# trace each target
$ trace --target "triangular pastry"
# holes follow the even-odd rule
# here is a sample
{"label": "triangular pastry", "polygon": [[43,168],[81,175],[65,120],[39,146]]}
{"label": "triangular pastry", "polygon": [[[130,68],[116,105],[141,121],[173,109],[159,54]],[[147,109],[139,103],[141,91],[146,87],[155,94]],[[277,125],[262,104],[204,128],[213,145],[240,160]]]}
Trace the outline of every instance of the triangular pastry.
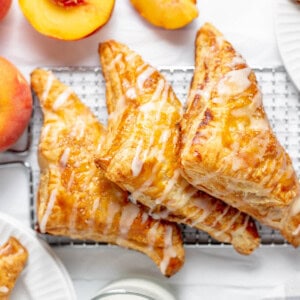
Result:
{"label": "triangular pastry", "polygon": [[205,24],[199,31],[196,38],[196,65],[188,99],[187,108],[182,123],[181,162],[185,178],[196,187],[251,215],[262,223],[281,230],[283,235],[292,243],[299,244],[294,239],[293,234],[282,227],[291,203],[299,193],[299,184],[290,158],[278,141],[273,133],[263,107],[262,96],[254,73],[247,65],[245,61],[219,31],[209,24]]}
{"label": "triangular pastry", "polygon": [[155,220],[148,215],[143,207],[132,204],[127,197],[127,193],[105,178],[102,171],[97,168],[94,162],[94,155],[98,150],[106,131],[93,114],[78,98],[71,89],[56,79],[53,73],[43,70],[35,70],[30,77],[33,89],[39,98],[44,116],[44,120],[38,150],[41,173],[38,195],[38,224],[41,232],[56,235],[60,235],[78,239],[90,240],[115,244],[140,251],[148,255],[159,267],[162,273],[169,276],[175,273],[182,265],[184,261],[184,251],[180,231],[176,224]]}
{"label": "triangular pastry", "polygon": [[28,258],[28,252],[26,248],[20,243],[18,239],[14,237],[10,237],[4,244],[0,246],[0,299],[4,300],[8,299],[15,285],[17,280],[24,268]]}
{"label": "triangular pastry", "polygon": [[96,160],[99,167],[105,171],[105,175],[123,189],[131,192],[131,200],[139,202],[149,207],[150,211],[154,216],[190,225],[207,232],[217,240],[227,243],[232,243],[236,250],[245,254],[251,253],[259,244],[259,240],[253,220],[246,215],[216,199],[194,188],[180,175],[178,146],[179,136],[179,122],[181,118],[182,106],[164,77],[155,69],[143,61],[141,57],[126,46],[114,41],[109,41],[100,45],[99,50],[103,73],[106,80],[106,97],[109,116],[108,121],[108,133],[103,147]]}

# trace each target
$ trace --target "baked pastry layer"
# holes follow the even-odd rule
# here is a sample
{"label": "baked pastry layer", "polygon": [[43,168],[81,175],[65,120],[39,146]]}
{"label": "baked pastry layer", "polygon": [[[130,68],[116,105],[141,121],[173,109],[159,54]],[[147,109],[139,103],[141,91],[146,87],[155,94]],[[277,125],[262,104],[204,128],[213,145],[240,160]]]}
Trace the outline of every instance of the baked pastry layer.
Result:
{"label": "baked pastry layer", "polygon": [[186,112],[182,121],[181,163],[184,177],[196,187],[208,193],[249,214],[264,224],[280,230],[285,237],[296,246],[299,242],[294,240],[292,232],[284,229],[290,205],[299,194],[299,184],[290,158],[278,141],[271,128],[262,104],[262,96],[254,73],[247,65],[245,61],[241,56],[216,28],[207,23],[197,32],[196,43],[195,71],[189,94]]}
{"label": "baked pastry layer", "polygon": [[188,183],[181,175],[179,160],[179,138],[180,134],[179,125],[182,115],[182,106],[166,79],[154,68],[148,64],[137,54],[126,46],[115,41],[107,41],[99,46],[99,51],[102,68],[106,82],[106,99],[109,116],[108,121],[108,133],[96,160],[97,165],[104,171],[107,178],[131,193],[131,200],[140,202],[149,208],[152,215],[181,223],[190,225],[207,232],[217,240],[227,243],[232,243],[236,250],[245,254],[251,253],[259,244],[259,240],[254,222],[248,216],[203,192],[199,191]]}
{"label": "baked pastry layer", "polygon": [[10,294],[15,286],[17,280],[24,268],[28,257],[28,252],[26,248],[22,245],[18,239],[14,237],[10,237],[4,244],[0,246],[0,299],[4,300],[9,298]]}
{"label": "baked pastry layer", "polygon": [[44,116],[43,124],[38,151],[41,171],[38,195],[38,220],[40,232],[71,237],[72,238],[111,243],[140,251],[148,255],[159,267],[162,273],[169,276],[179,270],[184,261],[184,252],[180,230],[175,224],[152,219],[142,206],[132,204],[128,199],[128,193],[121,190],[118,186],[106,179],[102,171],[97,168],[94,163],[94,156],[99,150],[105,134],[105,129],[91,112],[78,98],[71,89],[63,84],[50,72],[43,70],[35,70],[31,76],[32,87],[39,99]]}

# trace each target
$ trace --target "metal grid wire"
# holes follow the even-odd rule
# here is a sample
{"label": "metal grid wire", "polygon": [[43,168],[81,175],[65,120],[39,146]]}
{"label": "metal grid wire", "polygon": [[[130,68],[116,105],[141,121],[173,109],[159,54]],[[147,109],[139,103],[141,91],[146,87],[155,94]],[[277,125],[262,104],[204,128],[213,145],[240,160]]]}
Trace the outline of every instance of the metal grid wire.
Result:
{"label": "metal grid wire", "polygon": [[[274,69],[256,69],[255,72],[264,96],[264,106],[269,117],[271,124],[281,143],[286,149],[291,157],[298,175],[300,174],[300,156],[298,152],[300,144],[300,99],[299,94],[287,75],[286,71],[282,68]],[[107,115],[105,103],[105,83],[100,68],[84,67],[78,68],[56,68],[52,70],[60,80],[71,87],[85,104],[89,106],[102,123],[106,125]],[[36,213],[35,198],[39,177],[39,169],[37,161],[37,148],[40,131],[42,123],[42,112],[35,98],[34,113],[30,127],[32,141],[30,145],[29,155],[25,158],[26,162],[31,166],[31,172],[29,177],[30,189],[30,198],[31,224],[34,229],[36,222]],[[160,68],[161,71],[172,85],[177,96],[184,102],[186,98],[193,72],[193,68]],[[184,243],[191,246],[200,245],[223,245],[213,239],[207,234],[184,225],[182,227]],[[286,245],[287,243],[282,237],[279,232],[257,224],[261,238],[262,245]],[[49,243],[53,245],[64,245],[68,244],[75,245],[93,246],[99,244],[93,242],[72,240],[62,237],[58,237],[47,235],[41,235]]]}

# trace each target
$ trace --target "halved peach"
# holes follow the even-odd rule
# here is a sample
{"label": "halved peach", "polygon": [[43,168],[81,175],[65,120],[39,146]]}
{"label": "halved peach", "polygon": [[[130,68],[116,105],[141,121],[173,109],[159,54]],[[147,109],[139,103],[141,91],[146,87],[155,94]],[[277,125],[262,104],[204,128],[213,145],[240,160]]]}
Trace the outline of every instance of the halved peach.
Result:
{"label": "halved peach", "polygon": [[63,40],[77,40],[90,35],[107,23],[110,18],[114,5],[115,0],[19,0],[19,3],[24,15],[34,28],[39,32],[45,35]]}
{"label": "halved peach", "polygon": [[32,96],[30,87],[21,73],[14,65],[2,57],[0,57],[0,152],[4,151],[14,144],[20,137],[28,125],[32,111]]}
{"label": "halved peach", "polygon": [[139,14],[152,24],[156,26],[165,28],[166,29],[176,29],[181,28],[185,26],[198,16],[198,11],[197,7],[196,0],[130,0],[135,9],[139,12]]}
{"label": "halved peach", "polygon": [[7,14],[11,6],[12,0],[0,0],[0,20],[2,20]]}

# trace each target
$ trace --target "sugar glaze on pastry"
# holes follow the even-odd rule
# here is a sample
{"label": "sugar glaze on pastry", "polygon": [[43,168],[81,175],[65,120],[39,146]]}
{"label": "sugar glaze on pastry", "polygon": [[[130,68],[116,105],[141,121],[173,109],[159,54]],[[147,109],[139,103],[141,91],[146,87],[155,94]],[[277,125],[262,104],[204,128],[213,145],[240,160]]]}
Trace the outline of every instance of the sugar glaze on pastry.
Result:
{"label": "sugar glaze on pastry", "polygon": [[287,230],[285,225],[290,223],[290,205],[299,194],[299,184],[290,158],[273,133],[262,104],[262,95],[256,80],[255,74],[247,65],[245,61],[217,29],[207,23],[198,32],[196,39],[196,63],[194,75],[188,99],[187,110],[182,121],[181,161],[184,177],[196,187],[208,193],[249,214],[264,224],[280,230],[287,239],[296,246],[300,243],[292,235],[292,229]]}
{"label": "sugar glaze on pastry", "polygon": [[111,243],[140,251],[148,255],[158,266],[163,274],[170,276],[180,269],[184,261],[184,251],[180,231],[177,225],[167,222],[153,219],[142,206],[133,204],[129,201],[127,192],[122,191],[119,187],[105,178],[103,172],[96,167],[94,161],[94,155],[98,151],[106,133],[105,129],[91,112],[78,98],[70,88],[58,81],[52,73],[44,70],[38,69],[31,74],[31,81],[33,89],[39,98],[44,116],[43,125],[38,149],[41,172],[38,193],[38,218],[39,228],[42,233],[46,233],[80,239]]}
{"label": "sugar glaze on pastry", "polygon": [[28,257],[28,252],[25,246],[15,237],[11,236],[4,244],[0,246],[0,299],[4,300],[8,299],[18,279],[26,264]]}
{"label": "sugar glaze on pastry", "polygon": [[130,198],[149,207],[152,216],[191,225],[205,231],[218,240],[227,243],[232,243],[236,250],[242,253],[249,254],[258,246],[259,240],[253,220],[246,215],[203,192],[199,191],[187,182],[181,175],[179,160],[179,125],[182,115],[182,105],[176,97],[170,85],[166,80],[155,68],[144,62],[140,56],[135,53],[126,46],[114,41],[108,41],[100,45],[99,52],[103,71],[106,82],[106,97],[109,116],[108,121],[108,133],[102,148],[96,159],[97,164],[105,173],[106,177],[117,184],[124,190],[128,190],[131,194]]}

